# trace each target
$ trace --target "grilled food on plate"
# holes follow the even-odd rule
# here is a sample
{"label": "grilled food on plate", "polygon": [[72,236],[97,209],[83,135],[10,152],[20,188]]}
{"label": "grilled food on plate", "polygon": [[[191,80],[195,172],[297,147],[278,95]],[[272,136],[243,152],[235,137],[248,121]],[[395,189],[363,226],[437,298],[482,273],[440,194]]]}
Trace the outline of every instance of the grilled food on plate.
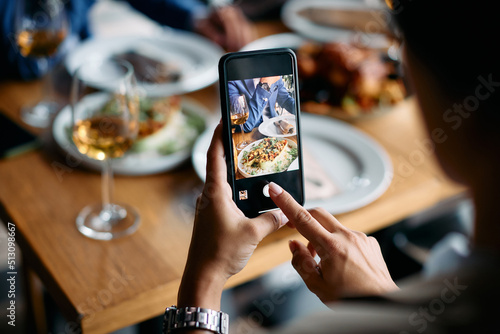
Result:
{"label": "grilled food on plate", "polygon": [[258,167],[264,169],[274,162],[277,158],[285,152],[285,148],[287,144],[287,140],[278,140],[275,138],[266,138],[251,151],[248,154],[246,158],[244,158],[243,163],[244,165],[254,167]]}
{"label": "grilled food on plate", "polygon": [[402,101],[407,95],[403,81],[398,70],[398,64],[394,61],[384,58],[380,51],[356,45],[352,43],[329,43],[322,45],[311,43],[306,43],[297,50],[298,58],[299,78],[301,82],[301,99],[305,102],[301,103],[302,110],[320,114],[327,114],[336,112],[339,117],[341,112],[346,116],[357,116],[363,114],[369,114],[377,110],[377,107],[390,106]]}
{"label": "grilled food on plate", "polygon": [[[174,153],[192,145],[197,137],[205,129],[205,120],[199,115],[183,110],[181,98],[177,96],[156,98],[141,97],[139,101],[139,130],[137,138],[130,151],[132,152],[155,151],[162,155],[166,155]],[[103,113],[112,114],[117,107],[112,98],[103,108]]]}
{"label": "grilled food on plate", "polygon": [[266,174],[286,171],[294,160],[297,158],[298,154],[297,148],[295,143],[286,139],[280,139],[273,137],[269,137],[260,140],[249,145],[242,151],[240,159],[240,168],[243,173],[249,176],[254,176]]}

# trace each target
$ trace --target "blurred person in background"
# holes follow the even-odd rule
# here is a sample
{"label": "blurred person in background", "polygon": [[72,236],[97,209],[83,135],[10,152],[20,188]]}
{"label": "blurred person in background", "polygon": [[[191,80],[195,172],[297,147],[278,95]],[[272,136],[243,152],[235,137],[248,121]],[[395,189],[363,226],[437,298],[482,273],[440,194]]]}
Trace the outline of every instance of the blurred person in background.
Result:
{"label": "blurred person in background", "polygon": [[290,114],[295,110],[295,99],[288,91],[281,76],[275,76],[271,77],[266,77],[250,79],[229,81],[228,86],[228,93],[231,105],[235,105],[237,100],[241,95],[245,96],[245,99],[248,106],[249,116],[247,120],[243,125],[244,132],[250,132],[264,121],[281,115],[277,112],[276,107],[283,108]]}
{"label": "blurred person in background", "polygon": [[[231,5],[229,1],[212,1],[213,6],[209,6],[201,0],[126,0],[130,5],[159,23],[175,28],[196,32],[210,39],[229,51],[235,51],[254,39],[254,32],[251,24],[239,8]],[[9,79],[33,79],[43,75],[38,69],[36,61],[22,56],[18,51],[16,44],[15,27],[15,14],[16,0],[1,0],[0,8],[0,80]],[[89,29],[88,12],[96,0],[68,0],[63,1],[69,22],[70,30],[65,43],[68,49],[68,44],[73,46],[79,41],[89,37],[92,33]],[[61,52],[50,60],[51,67],[57,63],[61,56]],[[46,0],[48,9],[51,5],[50,0]]]}
{"label": "blurred person in background", "polygon": [[[498,151],[500,144],[500,68],[495,40],[498,29],[496,3],[492,1],[475,2],[470,0],[386,0],[403,38],[403,59],[439,162],[449,177],[467,186],[475,203],[475,227],[473,240],[456,240],[448,243],[446,237],[432,252],[422,274],[397,287],[391,278],[376,240],[362,233],[348,229],[323,209],[306,210],[278,185],[271,183],[269,188],[271,197],[281,211],[271,211],[253,219],[246,218],[232,200],[225,164],[221,125],[216,129],[208,155],[206,187],[198,200],[193,232],[188,258],[178,294],[178,308],[197,307],[219,310],[222,290],[228,278],[242,270],[258,244],[265,236],[287,224],[294,228],[308,240],[307,245],[295,240],[289,242],[293,265],[310,290],[333,310],[298,319],[290,326],[272,333],[498,333],[500,261],[500,212],[498,205],[500,158]],[[193,329],[178,331],[184,333],[211,333],[207,331]],[[313,258],[317,255],[321,260],[317,263]],[[301,305],[307,313],[307,305]]]}

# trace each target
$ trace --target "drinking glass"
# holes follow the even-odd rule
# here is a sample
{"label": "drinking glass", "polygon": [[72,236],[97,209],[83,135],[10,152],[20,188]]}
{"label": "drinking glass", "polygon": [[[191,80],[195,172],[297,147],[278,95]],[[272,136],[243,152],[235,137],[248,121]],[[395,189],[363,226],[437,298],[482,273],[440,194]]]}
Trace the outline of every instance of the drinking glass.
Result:
{"label": "drinking glass", "polygon": [[122,157],[131,146],[136,138],[138,131],[139,102],[137,94],[136,83],[132,65],[126,61],[115,59],[109,59],[100,61],[91,61],[80,66],[74,74],[71,93],[73,140],[80,153],[97,160],[102,161],[102,203],[87,206],[80,212],[76,220],[76,224],[79,231],[86,236],[95,239],[108,240],[133,233],[138,228],[140,221],[139,215],[134,208],[126,204],[115,204],[112,199],[113,186],[112,159]]}
{"label": "drinking glass", "polygon": [[243,140],[244,131],[243,130],[243,125],[247,120],[249,116],[249,111],[245,96],[240,94],[236,99],[233,100],[230,106],[230,113],[231,123],[236,126],[236,125],[240,125],[241,135],[242,141],[236,146],[238,150],[241,150],[249,144],[248,142]]}
{"label": "drinking glass", "polygon": [[63,0],[47,0],[43,1],[35,0],[16,0],[15,17],[15,29],[16,43],[21,56],[35,59],[40,73],[44,74],[42,86],[43,94],[43,100],[34,106],[26,106],[21,109],[21,117],[25,123],[35,127],[45,127],[49,124],[51,117],[58,109],[58,105],[55,101],[52,92],[52,72],[49,68],[49,58],[55,55],[60,45],[64,40],[67,34],[69,25],[64,6]]}

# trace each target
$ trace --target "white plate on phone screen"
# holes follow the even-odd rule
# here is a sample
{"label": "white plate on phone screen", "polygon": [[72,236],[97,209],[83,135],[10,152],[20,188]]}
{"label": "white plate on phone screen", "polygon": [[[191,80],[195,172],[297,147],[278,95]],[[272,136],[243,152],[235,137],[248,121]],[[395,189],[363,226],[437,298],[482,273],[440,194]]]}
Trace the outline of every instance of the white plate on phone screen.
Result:
{"label": "white plate on phone screen", "polygon": [[[288,137],[296,135],[296,123],[294,115],[283,115],[272,118],[269,118],[259,125],[258,131],[265,136],[272,137]],[[286,121],[293,126],[293,133],[289,134],[283,134],[274,123],[282,120]]]}
{"label": "white plate on phone screen", "polygon": [[[334,214],[351,211],[369,204],[382,195],[388,187],[392,179],[392,164],[390,158],[382,147],[371,138],[347,123],[327,117],[303,113],[301,113],[301,126],[303,145],[303,151],[307,150],[309,154],[313,156],[317,163],[322,166],[325,172],[338,188],[339,192],[331,197],[319,200],[306,200],[305,207],[322,207]],[[194,147],[192,157],[194,168],[201,179],[205,181],[206,173],[206,155],[215,125],[207,129],[198,139]],[[306,169],[304,173],[306,178],[309,176]]]}

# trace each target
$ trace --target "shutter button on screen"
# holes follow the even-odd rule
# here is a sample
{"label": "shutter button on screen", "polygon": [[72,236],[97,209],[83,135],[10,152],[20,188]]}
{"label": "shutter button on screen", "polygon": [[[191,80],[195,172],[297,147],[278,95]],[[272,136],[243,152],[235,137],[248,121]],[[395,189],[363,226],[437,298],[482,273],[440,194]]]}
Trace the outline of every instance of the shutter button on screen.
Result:
{"label": "shutter button on screen", "polygon": [[269,192],[269,186],[267,183],[263,188],[263,192],[264,196],[269,197],[270,197]]}

